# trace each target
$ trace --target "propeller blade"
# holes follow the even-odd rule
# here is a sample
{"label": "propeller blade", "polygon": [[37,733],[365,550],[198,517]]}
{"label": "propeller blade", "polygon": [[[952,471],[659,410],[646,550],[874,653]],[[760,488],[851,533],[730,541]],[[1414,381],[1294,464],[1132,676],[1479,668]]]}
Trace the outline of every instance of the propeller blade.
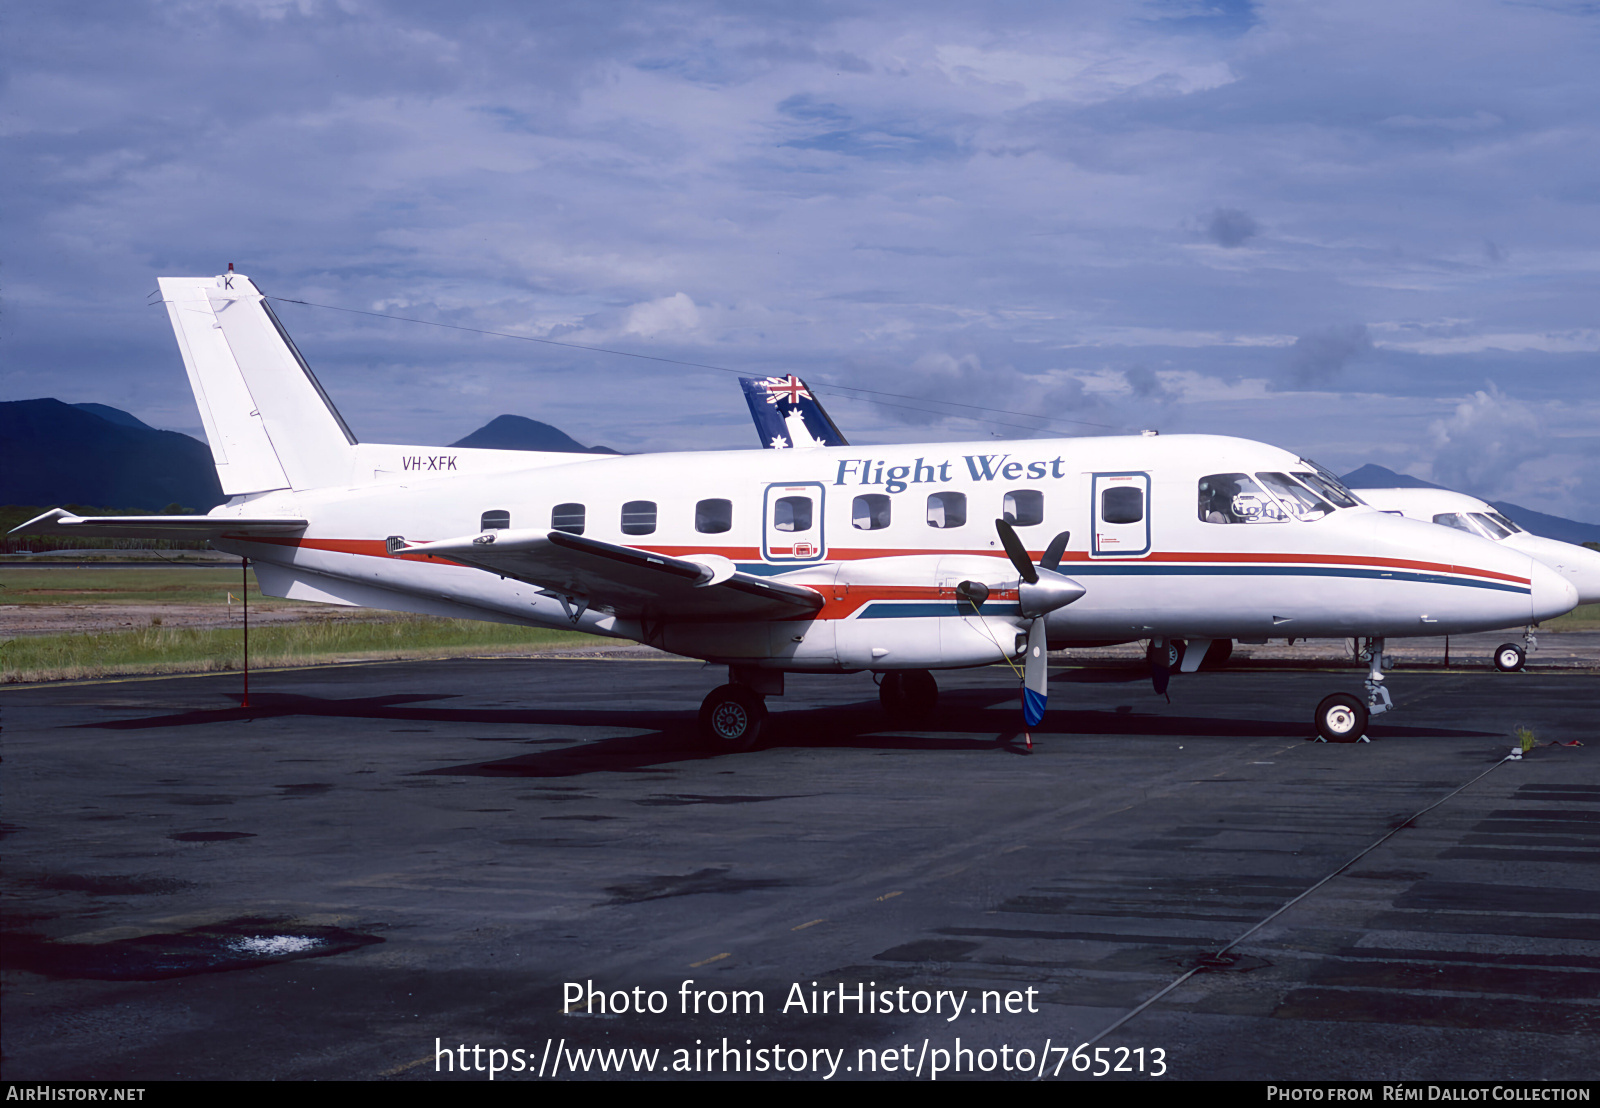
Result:
{"label": "propeller blade", "polygon": [[1053,571],[1058,570],[1061,559],[1070,540],[1071,531],[1066,531],[1056,535],[1047,546],[1045,553],[1039,564],[1042,568]]}
{"label": "propeller blade", "polygon": [[1011,525],[1003,519],[995,519],[995,525],[1007,555],[1023,581],[1029,584],[1036,584],[1039,579],[1037,570],[1029,557],[1026,549]]}
{"label": "propeller blade", "polygon": [[1024,715],[1027,728],[1036,727],[1042,720],[1046,710],[1048,694],[1048,649],[1045,619],[1034,619],[1029,629],[1027,650],[1024,668]]}

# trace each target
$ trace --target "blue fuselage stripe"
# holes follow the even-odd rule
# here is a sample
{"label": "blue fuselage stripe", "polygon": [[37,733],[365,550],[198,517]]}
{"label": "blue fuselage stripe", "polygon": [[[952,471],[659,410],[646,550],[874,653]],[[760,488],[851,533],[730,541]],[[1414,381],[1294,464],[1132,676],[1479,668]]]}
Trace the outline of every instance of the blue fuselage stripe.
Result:
{"label": "blue fuselage stripe", "polygon": [[[1285,577],[1390,580],[1473,588],[1527,595],[1532,594],[1529,587],[1486,580],[1407,571],[1338,567],[1296,566],[1270,566],[1138,564],[1101,562],[1063,565],[1060,572],[1073,577]],[[953,601],[880,601],[867,604],[856,618],[899,618],[973,615],[971,604]],[[1017,604],[985,603],[981,610],[984,615],[1009,616],[1018,614]],[[748,572],[776,569],[754,564],[739,566]]]}

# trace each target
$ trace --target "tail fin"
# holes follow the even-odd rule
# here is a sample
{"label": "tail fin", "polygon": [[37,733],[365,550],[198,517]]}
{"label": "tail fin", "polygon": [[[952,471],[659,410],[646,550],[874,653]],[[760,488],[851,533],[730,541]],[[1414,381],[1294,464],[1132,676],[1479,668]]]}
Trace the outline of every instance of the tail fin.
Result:
{"label": "tail fin", "polygon": [[793,375],[783,377],[739,378],[763,447],[778,449],[849,445],[803,380]]}
{"label": "tail fin", "polygon": [[159,282],[210,444],[223,492],[236,495],[287,488],[306,489],[345,483],[351,471],[357,442],[259,290],[247,276],[231,273],[211,278],[161,278]]}

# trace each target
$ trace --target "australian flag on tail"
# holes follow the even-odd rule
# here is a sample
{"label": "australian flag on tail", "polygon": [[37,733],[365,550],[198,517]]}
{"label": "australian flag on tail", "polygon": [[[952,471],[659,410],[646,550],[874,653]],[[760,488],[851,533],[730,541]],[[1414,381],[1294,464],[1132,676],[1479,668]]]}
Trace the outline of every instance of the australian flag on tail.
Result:
{"label": "australian flag on tail", "polygon": [[767,448],[782,449],[848,445],[846,440],[803,381],[795,375],[739,379],[763,446]]}

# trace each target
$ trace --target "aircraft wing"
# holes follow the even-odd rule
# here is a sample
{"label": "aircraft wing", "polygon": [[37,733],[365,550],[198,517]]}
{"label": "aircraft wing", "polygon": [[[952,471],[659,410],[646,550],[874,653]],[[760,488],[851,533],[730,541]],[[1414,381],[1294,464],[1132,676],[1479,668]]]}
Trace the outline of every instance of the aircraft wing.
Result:
{"label": "aircraft wing", "polygon": [[672,557],[561,532],[503,530],[425,543],[406,543],[401,549],[408,554],[436,556],[537,585],[558,596],[579,599],[623,617],[691,621],[788,620],[807,618],[822,607],[823,597],[815,590],[735,571],[732,561],[711,554],[696,559]]}
{"label": "aircraft wing", "polygon": [[281,519],[194,515],[115,516],[80,517],[57,507],[11,530],[10,535],[48,535],[81,538],[136,538],[199,541],[229,536],[248,537],[258,535],[292,535],[304,530],[308,523],[303,519]]}

